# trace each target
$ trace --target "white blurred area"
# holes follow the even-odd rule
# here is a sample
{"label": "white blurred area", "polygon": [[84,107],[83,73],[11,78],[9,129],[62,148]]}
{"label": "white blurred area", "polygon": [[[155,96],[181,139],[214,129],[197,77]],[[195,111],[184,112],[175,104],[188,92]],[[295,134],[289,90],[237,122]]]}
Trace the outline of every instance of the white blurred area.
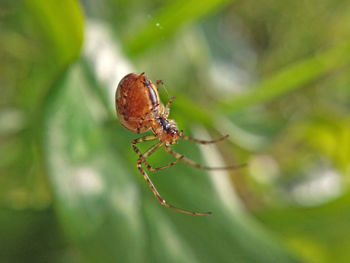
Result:
{"label": "white blurred area", "polygon": [[[330,168],[325,167],[320,163],[318,163],[319,167],[306,167],[303,172],[308,176],[303,176],[300,181],[296,180],[292,180],[291,186],[287,189],[280,189],[287,195],[287,199],[300,206],[307,207],[311,207],[318,206],[333,200],[341,196],[344,192],[344,184],[345,186],[344,178],[336,171]],[[249,171],[251,176],[259,183],[265,185],[274,185],[278,178],[282,177],[283,175],[277,162],[271,155],[265,154],[256,154],[251,157],[249,163]]]}
{"label": "white blurred area", "polygon": [[249,171],[252,177],[258,182],[262,184],[272,184],[277,178],[280,174],[280,168],[276,160],[271,156],[267,154],[256,154],[251,157],[249,163]]}
{"label": "white blurred area", "polygon": [[105,189],[105,184],[104,184],[102,179],[99,174],[98,171],[94,170],[91,166],[81,166],[83,167],[79,167],[72,171],[73,176],[72,180],[72,184],[75,185],[75,191],[77,191],[82,195],[97,195],[102,194]]}
{"label": "white blurred area", "polygon": [[343,178],[339,173],[334,170],[330,169],[319,169],[312,171],[310,171],[310,175],[308,179],[301,184],[297,185],[291,189],[291,194],[292,198],[301,206],[310,207],[321,205],[337,198],[341,196],[344,192],[344,182]]}
{"label": "white blurred area", "polygon": [[106,88],[111,108],[115,109],[115,103],[114,99],[115,95],[115,91],[120,80],[127,74],[135,71],[134,68],[122,53],[118,41],[113,40],[112,34],[104,24],[95,20],[87,20],[85,30],[84,51],[84,55],[92,67],[96,75],[98,82],[103,84]]}
{"label": "white blurred area", "polygon": [[[117,156],[112,156],[110,160],[97,155],[93,158],[97,163],[83,162],[76,166],[70,167],[70,160],[66,159],[61,153],[66,151],[65,147],[68,145],[66,135],[61,133],[61,129],[56,129],[52,128],[50,134],[53,148],[57,149],[51,156],[53,166],[56,166],[55,171],[60,171],[61,173],[54,177],[57,185],[61,186],[60,190],[71,205],[74,206],[74,200],[78,200],[82,196],[96,198],[96,201],[101,195],[110,194],[113,205],[119,212],[124,211],[126,216],[137,212],[139,203],[135,201],[138,195],[137,188],[134,182],[129,180],[124,179],[129,175],[121,166],[117,167],[123,176],[116,177],[105,172],[102,167],[108,162],[116,162]],[[133,72],[133,68],[127,59],[123,56],[117,41],[113,40],[111,33],[106,25],[97,21],[87,20],[85,30],[85,35],[83,51],[83,55],[89,64],[101,88],[107,95],[110,111],[115,113],[115,94],[119,81],[128,73]],[[71,118],[71,113],[67,112],[63,109],[58,113],[59,117],[53,120],[53,126],[58,127],[64,125],[61,119]],[[82,142],[81,148],[75,140],[75,146],[79,148],[74,150],[81,156],[92,154],[86,147],[85,142]],[[96,109],[100,106],[93,105],[88,107],[97,122],[106,117],[102,114],[95,114]],[[106,182],[110,180],[117,180],[116,185],[124,185],[122,189],[112,188]],[[85,90],[85,94],[80,101],[88,105],[92,100],[86,101],[83,99],[89,96],[89,90]],[[73,76],[79,75],[79,69],[72,68]]]}
{"label": "white blurred area", "polygon": [[[214,187],[217,193],[217,194],[228,211],[237,214],[237,212],[243,213],[244,206],[239,198],[233,185],[231,180],[229,170],[212,170],[207,172]],[[223,167],[228,165],[224,161],[222,157],[215,144],[209,144],[207,145],[200,145],[200,150],[204,160],[206,166],[215,167]],[[194,130],[194,133],[197,138],[203,138],[208,140],[212,140],[209,134],[205,129],[197,126]]]}

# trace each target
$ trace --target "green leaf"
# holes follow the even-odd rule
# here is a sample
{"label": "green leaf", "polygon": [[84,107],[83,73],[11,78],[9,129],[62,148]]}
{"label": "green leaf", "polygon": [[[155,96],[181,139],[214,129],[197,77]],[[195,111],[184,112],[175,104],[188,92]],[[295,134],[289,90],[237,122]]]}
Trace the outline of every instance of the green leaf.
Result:
{"label": "green leaf", "polygon": [[241,110],[253,105],[266,102],[273,99],[286,94],[291,91],[302,87],[307,84],[320,78],[331,71],[342,68],[350,63],[350,43],[348,42],[335,46],[321,53],[297,62],[276,73],[269,78],[263,80],[249,91],[244,94],[231,98],[225,100],[218,104],[218,106],[222,111],[233,113]]}
{"label": "green leaf", "polygon": [[[44,167],[41,148],[42,138],[42,120],[43,106],[46,102],[46,98],[51,91],[52,83],[80,53],[80,49],[83,38],[83,22],[82,11],[77,1],[49,1],[34,0],[32,1],[4,1],[4,5],[0,7],[5,23],[1,23],[0,34],[0,80],[1,86],[0,119],[4,118],[5,123],[4,127],[14,127],[10,130],[2,129],[0,133],[0,150],[0,174],[6,174],[0,178],[0,183],[3,187],[0,192],[1,203],[12,207],[23,208],[44,208],[51,204],[51,192],[48,186]],[[10,116],[6,121],[6,115]]]}
{"label": "green leaf", "polygon": [[45,35],[49,45],[51,45],[53,50],[54,58],[48,58],[51,59],[57,59],[62,60],[62,58],[68,58],[68,61],[76,58],[79,53],[83,38],[83,16],[78,1],[72,0],[63,0],[59,1],[51,0],[26,0],[26,4],[32,16],[36,21],[39,28]]}
{"label": "green leaf", "polygon": [[267,226],[272,230],[285,239],[286,243],[301,255],[309,262],[315,262],[319,263],[328,262],[348,262],[348,251],[347,249],[350,245],[348,223],[350,219],[350,195],[348,193],[340,198],[330,203],[318,207],[310,208],[294,208],[268,209],[257,214],[257,217]]}
{"label": "green leaf", "polygon": [[[131,148],[130,141],[138,136],[122,128],[115,119],[113,125],[106,123],[107,112],[99,98],[89,86],[84,68],[78,63],[71,68],[58,84],[58,91],[50,102],[46,122],[45,150],[50,181],[55,194],[56,206],[61,224],[71,241],[78,247],[90,262],[173,262],[300,262],[282,248],[276,241],[240,209],[233,212],[227,209],[219,198],[205,172],[180,163],[169,169],[149,174],[160,193],[170,203],[190,210],[213,211],[213,216],[193,216],[182,214],[162,206],[153,195],[135,165],[137,157]],[[182,142],[174,148],[196,160],[200,158],[198,149],[188,142]],[[159,152],[149,160],[155,167],[171,161],[164,153]]]}
{"label": "green leaf", "polygon": [[154,15],[151,19],[134,34],[131,39],[127,40],[125,46],[128,54],[137,54],[142,52],[172,34],[177,30],[185,25],[200,19],[207,14],[211,14],[216,10],[233,1],[225,0],[205,0],[201,1],[195,0],[178,0],[176,1],[170,1],[168,5],[160,9],[158,13]]}

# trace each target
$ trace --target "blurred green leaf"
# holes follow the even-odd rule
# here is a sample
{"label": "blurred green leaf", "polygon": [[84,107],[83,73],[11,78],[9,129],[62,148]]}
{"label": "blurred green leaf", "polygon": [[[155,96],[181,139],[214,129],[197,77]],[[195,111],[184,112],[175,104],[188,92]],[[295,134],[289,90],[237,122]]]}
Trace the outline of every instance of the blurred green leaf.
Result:
{"label": "blurred green leaf", "polygon": [[200,1],[196,0],[177,0],[175,1],[171,1],[166,5],[160,9],[158,13],[153,16],[149,21],[135,32],[131,38],[125,42],[126,52],[133,55],[143,52],[150,47],[159,42],[185,25],[200,19],[204,16],[212,13],[232,1],[226,0],[204,0]]}
{"label": "blurred green leaf", "polygon": [[290,65],[288,67],[277,72],[269,78],[263,80],[249,91],[244,94],[229,98],[223,101],[218,105],[221,110],[232,113],[239,111],[250,106],[265,102],[286,94],[291,91],[303,87],[307,84],[318,79],[334,70],[340,69],[350,63],[350,43],[347,42],[340,45],[335,46],[330,49]]}
{"label": "blurred green leaf", "polygon": [[[62,73],[71,62],[79,56],[83,38],[83,18],[81,9],[77,1],[46,1],[34,0],[32,1],[8,1],[5,6],[0,6],[1,22],[3,14],[8,24],[0,27],[0,80],[1,86],[0,119],[5,118],[4,129],[0,130],[0,148],[0,174],[6,174],[0,177],[0,185],[4,186],[0,194],[1,204],[5,204],[11,207],[22,208],[45,208],[51,203],[50,189],[48,186],[43,163],[42,142],[42,122],[43,106],[51,91],[52,83],[57,76]],[[6,126],[15,127],[6,132]],[[6,120],[7,115],[16,117]]]}
{"label": "blurred green leaf", "polygon": [[77,57],[79,53],[83,38],[83,15],[80,8],[79,2],[74,0],[63,0],[59,1],[51,0],[26,0],[26,4],[34,20],[37,20],[37,24],[40,28],[48,40],[48,44],[52,47],[54,57],[48,58],[62,60],[62,58],[66,58],[65,63]]}
{"label": "blurred green leaf", "polygon": [[[62,224],[69,238],[82,250],[87,257],[85,262],[113,262],[117,259],[122,262],[142,262],[141,248],[145,245],[145,234],[143,228],[143,223],[137,215],[139,203],[139,198],[136,191],[136,185],[130,173],[119,156],[115,154],[105,134],[101,128],[101,117],[97,113],[106,114],[102,109],[100,113],[96,110],[101,106],[89,88],[89,84],[84,77],[81,67],[74,65],[64,78],[57,82],[56,92],[48,103],[47,135],[45,142],[45,148],[51,184],[57,200],[56,204]],[[134,250],[129,250],[131,243]],[[114,145],[118,148],[125,145]]]}
{"label": "blurred green leaf", "polygon": [[[50,179],[54,192],[60,220],[68,236],[88,256],[87,261],[120,262],[230,262],[234,261],[245,262],[299,262],[286,252],[266,233],[242,211],[238,211],[234,214],[225,208],[212,187],[206,174],[202,171],[180,164],[170,169],[150,174],[153,181],[164,198],[175,205],[194,210],[213,210],[214,215],[198,217],[181,214],[160,205],[135,167],[136,155],[131,149],[130,140],[138,136],[125,130],[119,125],[105,125],[103,120],[107,115],[99,96],[90,89],[85,70],[80,64],[75,64],[61,81],[57,83],[59,92],[51,98],[48,108],[45,150]],[[194,158],[199,158],[198,150],[184,141],[176,147],[179,152],[183,152]],[[156,165],[167,162],[166,156],[158,153],[156,157],[149,160]]]}
{"label": "blurred green leaf", "polygon": [[315,122],[307,127],[307,132],[305,133],[305,137],[310,144],[316,151],[321,153],[329,158],[339,169],[345,176],[350,176],[350,162],[349,164],[350,156],[350,122],[349,118],[338,118],[334,121],[333,116],[326,114],[322,117],[327,116],[328,120],[324,119],[315,121]]}
{"label": "blurred green leaf", "polygon": [[256,213],[257,217],[272,230],[285,239],[286,242],[303,256],[307,262],[313,263],[334,262],[344,263],[348,262],[348,249],[350,245],[350,240],[347,238],[350,234],[349,224],[350,218],[350,196],[348,192],[342,197],[330,203],[318,207],[310,208],[297,208],[269,209]]}
{"label": "blurred green leaf", "polygon": [[[54,210],[50,209],[44,211],[24,210],[16,210],[1,208],[0,211],[0,245],[0,256],[1,262],[43,262],[43,260],[47,262],[53,262],[57,263],[62,262],[76,262],[67,248],[67,243],[63,236],[60,228],[56,223]],[[57,254],[62,253],[63,250],[66,254],[66,258],[57,258]]]}

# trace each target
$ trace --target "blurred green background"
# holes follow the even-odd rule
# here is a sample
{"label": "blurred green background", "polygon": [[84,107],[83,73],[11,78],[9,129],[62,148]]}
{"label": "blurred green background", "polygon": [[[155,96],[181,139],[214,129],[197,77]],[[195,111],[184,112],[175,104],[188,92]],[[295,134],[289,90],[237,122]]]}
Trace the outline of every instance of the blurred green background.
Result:
{"label": "blurred green background", "polygon": [[[165,0],[128,1],[122,0],[80,1],[66,0],[0,0],[0,262],[344,262],[348,262],[350,255],[350,196],[349,189],[350,167],[350,2],[326,0],[292,1]],[[175,98],[170,116],[186,134],[203,139],[215,138],[228,133],[230,139],[215,146],[198,147],[191,142],[181,141],[173,148],[200,163],[213,166],[248,163],[246,168],[228,172],[205,172],[180,163],[166,170],[148,173],[162,196],[172,204],[192,211],[212,211],[213,215],[198,217],[181,214],[161,206],[156,200],[136,168],[137,155],[132,150],[130,140],[141,136],[123,129],[117,120],[114,105],[114,93],[120,79],[129,72],[144,72],[154,81],[160,78],[166,84],[158,89],[164,103],[174,94]],[[161,149],[148,160],[155,166],[165,165],[173,159]],[[152,144],[146,143],[140,146],[143,151]]]}

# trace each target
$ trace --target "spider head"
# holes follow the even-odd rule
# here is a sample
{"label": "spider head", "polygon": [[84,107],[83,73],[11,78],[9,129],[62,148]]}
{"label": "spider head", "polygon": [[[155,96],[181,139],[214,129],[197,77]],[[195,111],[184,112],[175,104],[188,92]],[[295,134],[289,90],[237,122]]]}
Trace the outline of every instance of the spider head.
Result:
{"label": "spider head", "polygon": [[159,123],[157,131],[155,132],[158,136],[161,141],[165,142],[166,145],[172,145],[176,143],[178,139],[182,136],[182,131],[179,131],[177,127],[176,122],[173,120],[161,117],[159,118],[158,119]]}

